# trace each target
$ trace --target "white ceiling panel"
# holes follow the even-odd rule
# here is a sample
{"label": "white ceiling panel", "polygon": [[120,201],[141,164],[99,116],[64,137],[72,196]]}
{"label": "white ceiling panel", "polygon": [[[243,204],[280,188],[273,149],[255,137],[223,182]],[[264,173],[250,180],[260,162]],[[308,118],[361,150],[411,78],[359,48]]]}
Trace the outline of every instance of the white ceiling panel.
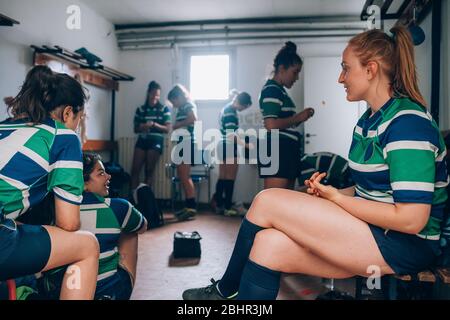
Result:
{"label": "white ceiling panel", "polygon": [[113,0],[81,0],[114,24],[148,23],[182,21],[248,18],[267,17],[304,16],[359,15],[366,0],[226,0]]}

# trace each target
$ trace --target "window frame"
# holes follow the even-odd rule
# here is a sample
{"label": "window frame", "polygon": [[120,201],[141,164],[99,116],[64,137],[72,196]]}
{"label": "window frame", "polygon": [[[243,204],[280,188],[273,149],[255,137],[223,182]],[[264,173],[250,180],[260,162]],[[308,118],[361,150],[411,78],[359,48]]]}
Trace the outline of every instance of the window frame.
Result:
{"label": "window frame", "polygon": [[[235,87],[236,83],[236,76],[235,65],[236,59],[235,48],[225,47],[209,47],[207,48],[193,48],[185,49],[183,54],[184,60],[183,66],[185,66],[184,75],[184,82],[190,92],[191,85],[190,80],[191,64],[191,56],[208,55],[229,55],[229,90]],[[225,99],[193,99],[198,105],[202,105],[206,104],[211,106],[218,105],[222,106],[228,101],[228,97]]]}

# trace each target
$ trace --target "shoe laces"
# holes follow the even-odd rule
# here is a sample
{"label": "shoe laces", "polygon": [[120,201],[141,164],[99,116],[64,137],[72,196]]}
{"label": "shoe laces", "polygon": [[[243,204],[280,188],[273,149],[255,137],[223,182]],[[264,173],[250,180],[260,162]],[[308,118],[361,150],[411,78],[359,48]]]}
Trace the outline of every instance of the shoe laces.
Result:
{"label": "shoe laces", "polygon": [[216,290],[216,287],[219,281],[217,281],[213,278],[210,279],[210,280],[212,284],[206,287],[205,288],[205,292],[207,293],[211,293],[215,288]]}

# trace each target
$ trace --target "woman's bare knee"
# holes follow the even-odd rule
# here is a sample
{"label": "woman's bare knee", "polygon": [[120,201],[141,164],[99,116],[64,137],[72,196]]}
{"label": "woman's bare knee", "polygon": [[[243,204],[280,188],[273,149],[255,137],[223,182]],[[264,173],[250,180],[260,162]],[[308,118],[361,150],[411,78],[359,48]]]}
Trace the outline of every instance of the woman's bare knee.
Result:
{"label": "woman's bare knee", "polygon": [[283,263],[280,258],[283,252],[283,242],[285,242],[283,238],[283,234],[278,231],[274,229],[266,229],[261,231],[256,234],[253,246],[250,255],[250,259],[255,262],[268,268],[274,270],[282,271],[282,265]]}
{"label": "woman's bare knee", "polygon": [[91,232],[83,231],[78,231],[77,234],[77,240],[80,246],[80,252],[83,256],[83,258],[94,257],[98,258],[99,256],[99,244],[97,238]]}
{"label": "woman's bare knee", "polygon": [[267,189],[260,192],[256,195],[252,202],[252,204],[247,214],[247,219],[253,222],[261,221],[259,220],[263,219],[264,223],[269,223],[268,219],[272,219],[278,212],[277,210],[271,210],[281,199],[279,195],[281,189],[275,188]]}

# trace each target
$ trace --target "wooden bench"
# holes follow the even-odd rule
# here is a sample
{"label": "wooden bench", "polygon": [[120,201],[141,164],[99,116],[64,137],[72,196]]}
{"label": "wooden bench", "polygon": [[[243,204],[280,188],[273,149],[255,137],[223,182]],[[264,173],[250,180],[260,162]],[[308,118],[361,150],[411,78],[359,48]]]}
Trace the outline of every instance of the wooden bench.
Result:
{"label": "wooden bench", "polygon": [[[426,270],[414,275],[410,274],[406,275],[388,275],[383,277],[382,288],[386,300],[396,300],[399,298],[398,289],[400,281],[407,285],[406,299],[431,299],[434,295],[434,286],[439,285],[448,286],[450,283],[450,268],[438,268],[431,270]],[[362,290],[363,291],[365,278],[361,277],[356,277],[355,298],[359,300],[363,298]],[[405,299],[402,295],[400,298]]]}

